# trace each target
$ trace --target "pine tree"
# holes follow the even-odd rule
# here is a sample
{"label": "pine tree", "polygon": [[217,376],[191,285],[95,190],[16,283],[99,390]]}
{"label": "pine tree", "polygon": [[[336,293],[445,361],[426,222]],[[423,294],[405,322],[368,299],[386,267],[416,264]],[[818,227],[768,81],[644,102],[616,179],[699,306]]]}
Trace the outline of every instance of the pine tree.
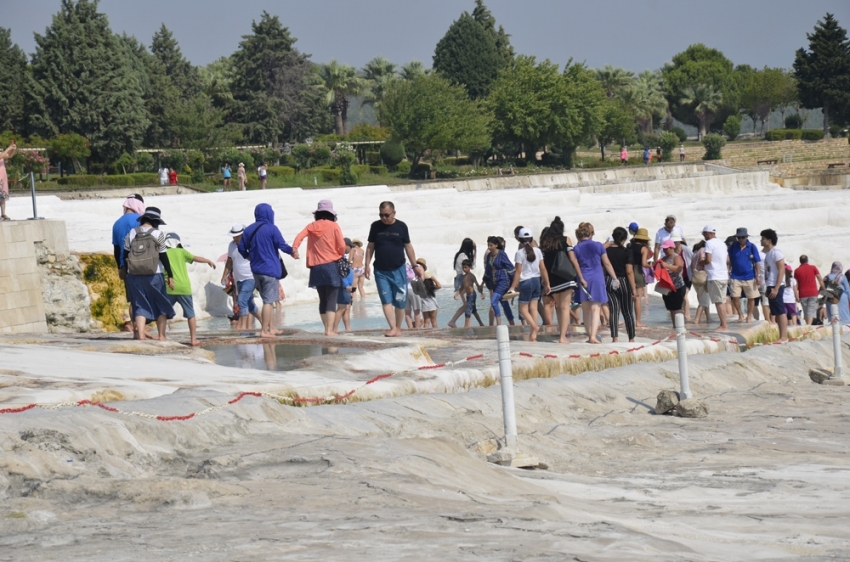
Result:
{"label": "pine tree", "polygon": [[793,66],[798,88],[799,97],[802,107],[809,109],[822,107],[824,119],[823,124],[824,134],[828,135],[830,115],[838,115],[842,119],[850,118],[850,61],[850,41],[848,41],[846,30],[840,27],[832,14],[827,13],[823,21],[819,21],[813,33],[807,35],[809,42],[809,50],[799,49],[796,53],[796,57]]}
{"label": "pine tree", "polygon": [[201,93],[202,83],[198,69],[194,66],[183,56],[178,44],[170,30],[163,23],[161,27],[153,36],[151,47],[151,53],[164,66],[165,74],[179,91],[184,99],[192,99]]}
{"label": "pine tree", "polygon": [[509,40],[510,36],[501,25],[496,30],[496,22],[495,18],[486,6],[482,0],[476,0],[476,6],[472,13],[472,17],[494,38],[498,52],[507,64],[511,64],[515,56],[514,50]]}
{"label": "pine tree", "polygon": [[320,91],[315,85],[315,68],[308,55],[300,53],[294,46],[296,40],[282,24],[277,16],[271,16],[264,10],[259,22],[252,22],[252,34],[244,36],[237,51],[232,55],[233,80],[231,86],[234,100],[230,110],[229,121],[242,125],[250,141],[276,144],[285,140],[301,140],[318,132],[328,130],[331,123],[331,117],[324,106]]}
{"label": "pine tree", "polygon": [[24,132],[24,100],[23,96],[25,80],[27,72],[27,58],[23,51],[12,42],[10,29],[0,28],[0,131]]}
{"label": "pine tree", "polygon": [[32,60],[32,78],[26,97],[29,131],[47,137],[73,132],[84,136],[91,142],[93,158],[105,162],[113,162],[124,152],[132,153],[140,143],[148,124],[143,98],[144,78],[135,68],[128,45],[111,31],[106,16],[97,11],[97,2],[92,0],[62,0],[62,6],[43,36],[36,33],[36,51]]}
{"label": "pine tree", "polygon": [[440,73],[452,82],[466,86],[469,96],[473,99],[483,98],[488,94],[491,85],[496,79],[500,70],[507,64],[499,54],[494,37],[490,34],[465,11],[459,19],[452,24],[446,34],[437,44],[433,61],[434,70]]}

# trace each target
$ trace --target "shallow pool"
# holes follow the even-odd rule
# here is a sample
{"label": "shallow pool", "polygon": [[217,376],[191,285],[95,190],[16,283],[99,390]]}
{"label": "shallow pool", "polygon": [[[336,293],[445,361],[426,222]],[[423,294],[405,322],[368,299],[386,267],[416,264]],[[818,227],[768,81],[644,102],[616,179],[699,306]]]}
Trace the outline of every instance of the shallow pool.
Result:
{"label": "shallow pool", "polygon": [[304,366],[309,358],[335,354],[344,354],[362,352],[364,348],[352,347],[335,347],[310,344],[270,344],[254,343],[250,344],[232,344],[208,346],[204,348],[214,353],[216,363],[223,366],[274,371],[284,371],[293,370]]}

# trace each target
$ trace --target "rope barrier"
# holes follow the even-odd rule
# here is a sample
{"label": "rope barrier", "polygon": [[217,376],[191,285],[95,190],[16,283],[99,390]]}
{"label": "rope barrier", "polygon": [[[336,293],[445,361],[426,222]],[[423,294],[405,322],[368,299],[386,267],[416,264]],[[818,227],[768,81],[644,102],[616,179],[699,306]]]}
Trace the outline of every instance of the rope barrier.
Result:
{"label": "rope barrier", "polygon": [[[184,415],[165,416],[136,411],[122,410],[104,403],[87,399],[71,402],[52,404],[32,403],[20,407],[0,409],[0,414],[20,414],[36,408],[47,410],[58,410],[71,407],[96,407],[116,414],[165,422],[184,421],[204,416],[235,404],[247,397],[272,399],[280,403],[295,405],[312,404],[329,404],[343,402],[364,388],[381,380],[398,375],[421,371],[433,370],[456,366],[473,361],[484,360],[488,354],[480,353],[452,362],[446,362],[376,375],[359,386],[343,394],[324,397],[309,397],[291,396],[259,391],[244,391],[229,401],[202,410]],[[537,355],[525,351],[512,353],[512,355],[526,358],[567,359],[598,358],[602,356],[602,352],[592,353],[587,355],[573,354],[562,356],[550,353]],[[818,330],[824,329],[826,325],[818,326],[798,337],[792,338],[785,342],[750,343],[746,345],[747,349],[760,346],[780,345],[803,340]],[[634,353],[675,339],[676,335],[672,334],[667,337],[649,344],[627,349],[622,352],[618,350],[609,351],[607,355],[618,355],[622,353]],[[715,342],[723,342],[718,338],[713,338],[694,332],[688,332],[694,337]],[[729,339],[728,343],[739,345],[738,339]]]}

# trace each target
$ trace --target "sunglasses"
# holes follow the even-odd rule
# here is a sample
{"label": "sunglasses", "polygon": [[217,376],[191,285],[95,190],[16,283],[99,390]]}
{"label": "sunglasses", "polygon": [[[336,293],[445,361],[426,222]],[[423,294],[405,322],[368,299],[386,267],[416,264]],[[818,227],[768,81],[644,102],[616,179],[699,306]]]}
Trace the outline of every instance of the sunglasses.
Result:
{"label": "sunglasses", "polygon": [[392,214],[393,213],[379,213],[379,217],[382,218],[390,218]]}
{"label": "sunglasses", "polygon": [[737,236],[736,238],[740,240],[749,238],[746,236]]}

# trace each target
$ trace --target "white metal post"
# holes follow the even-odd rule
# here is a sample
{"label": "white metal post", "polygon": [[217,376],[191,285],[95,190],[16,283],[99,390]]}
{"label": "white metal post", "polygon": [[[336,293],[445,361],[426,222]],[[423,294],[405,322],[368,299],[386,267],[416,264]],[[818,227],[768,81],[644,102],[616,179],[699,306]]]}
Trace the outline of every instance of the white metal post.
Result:
{"label": "white metal post", "polygon": [[500,381],[502,396],[506,446],[511,452],[516,452],[516,439],[517,435],[513,389],[511,358],[508,327],[504,325],[498,325],[496,332],[498,345],[498,349],[500,376]]}
{"label": "white metal post", "polygon": [[680,399],[683,400],[693,397],[689,388],[688,359],[686,336],[687,332],[685,328],[684,317],[682,313],[675,314],[675,326],[677,337],[677,350],[680,379]]}
{"label": "white metal post", "polygon": [[840,337],[841,333],[841,325],[838,312],[838,305],[833,303],[829,303],[829,316],[831,320],[833,341],[834,363],[834,368],[830,379],[840,379],[842,375],[841,341]]}

